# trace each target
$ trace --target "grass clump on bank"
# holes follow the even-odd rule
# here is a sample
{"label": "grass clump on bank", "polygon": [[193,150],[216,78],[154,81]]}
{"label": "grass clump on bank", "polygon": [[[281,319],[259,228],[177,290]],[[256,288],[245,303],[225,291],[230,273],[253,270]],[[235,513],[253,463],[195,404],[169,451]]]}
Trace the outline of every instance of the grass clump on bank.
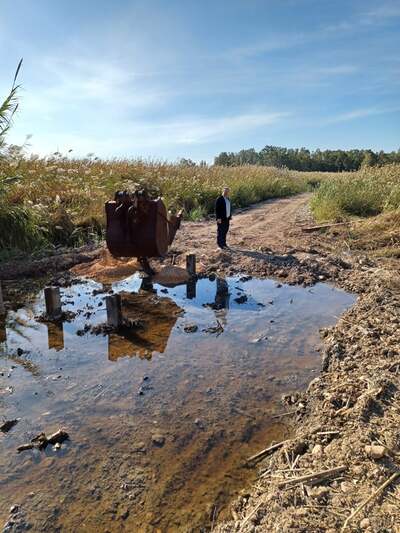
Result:
{"label": "grass clump on bank", "polygon": [[377,215],[381,213],[400,209],[400,164],[395,164],[382,167],[367,167],[357,172],[330,174],[329,178],[322,181],[311,202],[311,208],[316,219],[322,221],[332,220],[341,221],[351,216],[366,217]]}
{"label": "grass clump on bank", "polygon": [[113,198],[115,190],[140,188],[145,187],[153,194],[163,196],[168,208],[175,210],[185,207],[187,219],[199,219],[213,212],[215,199],[223,186],[229,186],[234,207],[243,207],[267,199],[292,195],[307,190],[309,186],[304,176],[282,169],[252,166],[230,168],[214,166],[192,166],[151,161],[133,160],[116,160],[103,161],[92,156],[82,159],[73,159],[58,153],[46,158],[26,157],[18,147],[9,147],[0,159],[0,255],[5,256],[18,250],[31,252],[37,249],[62,245],[72,246],[95,240],[102,236],[104,228],[104,202]]}
{"label": "grass clump on bank", "polygon": [[367,252],[376,257],[395,258],[400,258],[400,164],[394,164],[378,168],[376,167],[365,168],[355,173],[332,174],[322,182],[312,199],[311,206],[315,218],[320,221],[342,221],[354,216],[359,217],[357,223],[342,229],[343,234],[350,249]]}

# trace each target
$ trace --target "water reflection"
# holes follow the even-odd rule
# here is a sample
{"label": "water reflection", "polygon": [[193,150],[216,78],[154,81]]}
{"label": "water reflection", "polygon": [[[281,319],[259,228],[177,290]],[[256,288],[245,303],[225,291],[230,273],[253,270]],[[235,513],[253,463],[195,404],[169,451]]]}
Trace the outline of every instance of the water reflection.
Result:
{"label": "water reflection", "polygon": [[196,290],[197,280],[195,279],[191,280],[186,284],[186,295],[187,299],[195,299],[196,297]]}
{"label": "water reflection", "polygon": [[59,321],[55,322],[46,322],[47,331],[48,337],[48,348],[53,350],[60,351],[64,349],[64,336],[63,323]]}
{"label": "water reflection", "polygon": [[216,290],[214,304],[214,309],[216,317],[225,327],[227,324],[227,317],[229,309],[230,295],[229,288],[228,284],[226,280],[222,278],[217,278],[216,283]]}
{"label": "water reflection", "polygon": [[2,343],[6,342],[7,338],[6,329],[6,324],[5,319],[0,318],[0,343]]}
{"label": "water reflection", "polygon": [[[122,311],[124,319],[135,324],[130,328],[123,328],[120,334],[110,334],[108,338],[108,359],[114,361],[123,356],[137,356],[141,358],[151,359],[153,352],[164,353],[168,343],[169,338],[179,316],[183,313],[183,309],[176,304],[172,299],[166,297],[160,298],[152,294],[155,290],[147,277],[143,279],[139,293],[122,293]],[[145,281],[144,288],[143,290],[143,281]]]}
{"label": "water reflection", "polygon": [[[312,293],[302,287],[278,286],[273,280],[201,279],[196,283],[166,288],[135,276],[103,288],[91,281],[63,289],[64,310],[73,313],[74,319],[60,327],[35,320],[44,310],[42,295],[33,306],[9,314],[7,324],[7,357],[2,356],[1,366],[11,371],[0,378],[0,403],[5,418],[22,420],[2,442],[0,453],[0,521],[6,520],[12,503],[22,504],[34,531],[55,530],[96,532],[100,529],[143,532],[166,531],[182,532],[208,530],[210,509],[224,510],[230,498],[252,480],[254,470],[242,468],[245,459],[275,441],[288,439],[283,419],[272,419],[272,415],[282,411],[281,396],[305,388],[321,364],[315,347],[319,340],[318,329],[334,323],[337,316],[354,301],[354,297],[323,284],[315,286]],[[86,328],[106,324],[105,296],[111,290],[121,295],[123,317],[143,323],[141,327],[127,328],[122,335],[93,334]],[[62,450],[33,455],[29,451],[16,455],[16,447],[42,430],[53,431],[60,427],[66,427],[73,438]],[[212,331],[216,319],[225,324],[220,335]],[[54,503],[62,499],[58,513],[54,514]],[[130,512],[123,520],[118,518],[125,510]],[[155,438],[165,443],[161,446],[154,445]],[[11,356],[17,368],[11,369]]]}

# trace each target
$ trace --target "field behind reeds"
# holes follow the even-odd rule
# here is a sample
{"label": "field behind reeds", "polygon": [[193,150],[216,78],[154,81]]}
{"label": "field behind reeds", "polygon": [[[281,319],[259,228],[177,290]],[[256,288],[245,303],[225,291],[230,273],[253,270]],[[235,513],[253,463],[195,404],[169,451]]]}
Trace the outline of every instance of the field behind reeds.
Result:
{"label": "field behind reeds", "polygon": [[74,246],[101,239],[104,233],[104,202],[113,198],[115,190],[145,188],[152,194],[163,197],[169,209],[173,211],[184,207],[186,218],[194,220],[199,219],[213,212],[215,199],[223,186],[229,186],[234,207],[242,207],[271,198],[285,197],[309,190],[316,191],[310,204],[317,220],[341,220],[352,215],[366,216],[400,208],[400,165],[390,165],[380,168],[368,168],[361,171],[341,174],[296,172],[284,169],[256,166],[225,167],[219,166],[193,166],[152,161],[130,160],[117,160],[103,161],[93,157],[82,159],[72,159],[57,153],[48,158],[26,157],[17,149],[7,153],[0,158],[0,258],[6,258],[18,252],[32,252],[58,246]]}

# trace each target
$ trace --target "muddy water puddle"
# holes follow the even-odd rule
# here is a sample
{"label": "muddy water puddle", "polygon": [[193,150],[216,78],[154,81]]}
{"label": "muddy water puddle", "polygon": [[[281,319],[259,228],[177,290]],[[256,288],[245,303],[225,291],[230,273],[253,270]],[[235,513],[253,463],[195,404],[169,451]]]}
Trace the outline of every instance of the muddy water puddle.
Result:
{"label": "muddy water puddle", "polygon": [[[284,419],[273,416],[289,409],[281,404],[282,395],[304,389],[320,369],[319,328],[333,324],[339,315],[354,302],[354,296],[322,283],[310,288],[281,286],[270,280],[230,278],[225,281],[201,279],[197,283],[170,288],[152,285],[135,275],[110,286],[87,280],[62,290],[63,310],[71,312],[70,322],[48,324],[36,319],[45,309],[41,293],[34,303],[9,315],[0,330],[0,413],[4,419],[20,419],[13,428],[0,436],[0,523],[8,521],[10,505],[18,504],[25,521],[36,531],[208,531],[216,521],[228,517],[229,502],[254,479],[254,470],[242,467],[244,460],[273,441],[282,440],[290,434]],[[135,328],[123,336],[90,332],[87,328],[106,322],[105,297],[110,290],[121,293],[124,315],[139,322]],[[71,438],[58,449],[32,450],[17,453],[15,449],[42,431],[49,434],[64,426]]]}

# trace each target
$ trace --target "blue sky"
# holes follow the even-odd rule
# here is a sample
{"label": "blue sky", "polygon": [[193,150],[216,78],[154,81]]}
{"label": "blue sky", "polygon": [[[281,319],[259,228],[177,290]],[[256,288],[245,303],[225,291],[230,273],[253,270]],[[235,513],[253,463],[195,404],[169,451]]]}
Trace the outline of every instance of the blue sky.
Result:
{"label": "blue sky", "polygon": [[212,0],[2,0],[0,14],[0,95],[6,94],[20,57],[25,58],[19,81],[22,85],[20,110],[9,138],[9,142],[22,143],[26,134],[32,134],[30,150],[41,154],[72,149],[76,156],[93,152],[100,157],[141,156],[174,160],[179,157],[211,160],[218,152],[253,147],[259,149],[268,144],[292,147],[399,149],[400,142],[400,0]]}

